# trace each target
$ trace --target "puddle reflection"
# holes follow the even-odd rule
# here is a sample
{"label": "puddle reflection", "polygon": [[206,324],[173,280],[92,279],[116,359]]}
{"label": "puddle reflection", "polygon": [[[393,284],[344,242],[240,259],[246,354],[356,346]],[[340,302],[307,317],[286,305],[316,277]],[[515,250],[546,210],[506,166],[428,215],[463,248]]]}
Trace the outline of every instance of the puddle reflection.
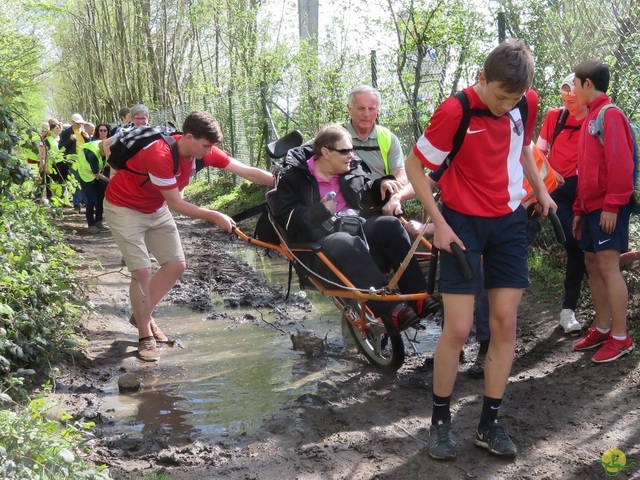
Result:
{"label": "puddle reflection", "polygon": [[[204,314],[173,306],[161,306],[157,312],[159,322],[170,337],[179,339],[185,348],[163,346],[158,365],[141,363],[139,373],[142,379],[142,388],[136,393],[118,394],[115,377],[108,389],[102,410],[116,419],[113,429],[130,435],[164,441],[169,445],[181,445],[195,441],[216,441],[222,436],[250,433],[256,429],[265,415],[278,411],[284,403],[302,394],[314,392],[318,382],[352,366],[331,355],[310,360],[292,349],[290,337],[263,323],[239,322],[245,312],[254,315],[256,310],[240,308],[227,310],[236,321],[206,320]],[[315,308],[306,316],[304,327],[327,339],[330,345],[341,345],[340,316],[332,301],[317,292],[304,292]],[[287,287],[288,265],[283,259],[266,258],[245,246],[234,252],[271,282]],[[439,329],[431,321],[426,332],[420,333],[418,349],[422,352],[435,346]],[[265,312],[265,319],[270,322],[274,320]],[[297,285],[292,285],[292,294],[298,291]],[[405,342],[408,354],[411,347]]]}

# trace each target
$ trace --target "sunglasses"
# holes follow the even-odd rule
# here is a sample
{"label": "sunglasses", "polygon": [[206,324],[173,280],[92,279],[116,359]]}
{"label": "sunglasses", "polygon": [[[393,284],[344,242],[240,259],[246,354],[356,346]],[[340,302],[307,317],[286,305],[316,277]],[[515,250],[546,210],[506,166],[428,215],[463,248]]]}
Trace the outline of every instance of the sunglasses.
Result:
{"label": "sunglasses", "polygon": [[353,153],[354,149],[352,148],[336,149],[332,147],[325,147],[332,151],[338,152],[340,155],[344,156],[348,156],[348,155]]}

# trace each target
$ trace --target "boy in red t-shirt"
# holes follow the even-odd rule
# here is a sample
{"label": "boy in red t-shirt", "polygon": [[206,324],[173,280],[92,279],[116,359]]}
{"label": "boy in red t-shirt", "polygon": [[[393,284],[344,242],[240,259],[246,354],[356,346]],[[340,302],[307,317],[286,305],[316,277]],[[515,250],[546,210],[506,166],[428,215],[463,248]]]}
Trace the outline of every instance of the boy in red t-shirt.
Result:
{"label": "boy in red t-shirt", "polygon": [[560,324],[566,333],[577,332],[583,328],[576,318],[575,313],[580,295],[582,281],[586,274],[584,255],[572,233],[573,217],[573,204],[576,198],[577,180],[578,145],[580,131],[588,112],[586,106],[580,104],[575,94],[574,73],[564,79],[560,86],[563,107],[549,110],[544,119],[536,145],[547,156],[552,167],[556,173],[558,188],[552,192],[551,196],[558,206],[557,214],[562,226],[566,240],[564,246],[567,253],[567,260],[564,283],[564,295],[560,317]]}
{"label": "boy in red t-shirt", "polygon": [[589,112],[580,136],[578,154],[578,181],[577,196],[573,209],[575,216],[573,226],[574,236],[580,240],[580,247],[585,253],[585,261],[595,313],[594,327],[589,329],[586,336],[574,344],[574,348],[580,351],[600,347],[592,357],[595,363],[610,362],[632,351],[634,345],[626,330],[628,290],[619,266],[620,253],[628,250],[630,207],[630,199],[633,192],[633,164],[634,141],[629,121],[619,108],[609,108],[604,112],[601,133],[598,125],[597,118],[602,108],[612,103],[606,93],[608,89],[610,74],[608,66],[602,62],[591,60],[582,63],[575,68],[575,92],[580,103],[587,106]]}
{"label": "boy in red t-shirt", "polygon": [[[222,134],[218,122],[206,112],[191,112],[184,121],[182,135],[175,135],[179,156],[178,171],[174,173],[174,162],[170,147],[164,140],[158,140],[145,148],[128,160],[126,169],[121,169],[110,181],[105,194],[104,210],[111,232],[124,257],[127,266],[131,272],[130,298],[133,314],[139,332],[138,357],[145,361],[157,361],[159,357],[156,341],[167,341],[166,337],[156,324],[151,315],[155,307],[181,276],[186,266],[184,254],[176,224],[171,212],[215,223],[222,231],[231,232],[235,224],[233,219],[221,212],[199,207],[184,200],[181,193],[196,172],[196,159],[202,158],[205,167],[213,166],[226,170],[256,183],[273,186],[273,176],[269,172],[242,164],[217,147],[222,141]],[[161,268],[152,273],[149,251],[155,256]]]}
{"label": "boy in red t-shirt", "polygon": [[[510,40],[502,43],[488,55],[477,83],[464,90],[472,110],[477,112],[470,120],[462,145],[439,183],[443,200],[442,213],[438,209],[424,173],[424,167],[437,171],[453,149],[453,140],[462,119],[462,104],[454,97],[445,100],[434,113],[430,124],[407,158],[405,168],[416,194],[428,211],[435,226],[434,245],[441,250],[440,290],[443,295],[445,322],[434,356],[433,409],[428,452],[433,459],[448,460],[456,457],[456,448],[451,433],[450,401],[458,369],[459,353],[468,337],[473,321],[475,280],[465,280],[451,253],[451,243],[457,243],[464,251],[476,279],[484,270],[484,284],[489,293],[491,340],[486,358],[484,398],[475,444],[497,455],[514,458],[518,449],[498,422],[497,418],[510,372],[515,350],[517,310],[524,290],[529,284],[527,261],[526,213],[520,202],[524,196],[523,171],[533,188],[544,216],[555,206],[547,192],[534,160],[531,148],[523,148],[531,143],[538,109],[537,93],[530,89],[534,70],[533,55],[522,42]],[[526,119],[520,115],[526,110]]]}

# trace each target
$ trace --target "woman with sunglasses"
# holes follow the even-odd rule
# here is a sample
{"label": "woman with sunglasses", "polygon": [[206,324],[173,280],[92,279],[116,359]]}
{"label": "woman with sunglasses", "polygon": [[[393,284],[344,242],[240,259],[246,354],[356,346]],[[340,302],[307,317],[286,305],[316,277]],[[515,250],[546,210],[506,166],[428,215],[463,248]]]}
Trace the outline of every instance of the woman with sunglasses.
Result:
{"label": "woman with sunglasses", "polygon": [[95,128],[94,135],[92,138],[93,141],[98,140],[105,140],[108,138],[109,134],[110,128],[109,124],[105,123],[99,123]]}
{"label": "woman with sunglasses", "polygon": [[[356,287],[363,289],[384,287],[387,283],[384,273],[400,265],[411,247],[409,236],[398,219],[392,216],[378,216],[395,179],[391,174],[373,180],[370,170],[353,153],[352,141],[348,132],[341,125],[328,125],[320,129],[312,146],[305,146],[290,150],[285,163],[285,170],[277,186],[275,218],[278,224],[285,228],[292,242],[320,242],[322,251]],[[367,304],[374,314],[382,318],[388,326],[400,331],[417,325],[422,306],[382,301],[369,301]],[[357,209],[366,220],[362,226],[364,237],[341,231],[336,232],[332,221],[336,213],[348,209]],[[401,293],[415,293],[427,291],[426,281],[416,260],[412,258],[399,283]],[[314,254],[301,259],[311,270],[332,281],[337,281],[327,267]],[[303,269],[298,271],[305,277]]]}

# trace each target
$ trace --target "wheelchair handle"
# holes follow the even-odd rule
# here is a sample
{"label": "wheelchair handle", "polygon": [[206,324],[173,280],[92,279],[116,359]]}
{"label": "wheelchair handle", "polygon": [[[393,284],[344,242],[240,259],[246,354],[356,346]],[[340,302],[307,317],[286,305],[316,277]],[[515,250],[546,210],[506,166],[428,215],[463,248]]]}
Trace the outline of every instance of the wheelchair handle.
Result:
{"label": "wheelchair handle", "polygon": [[555,211],[549,208],[548,217],[552,224],[554,232],[557,242],[563,245],[566,241],[566,237],[563,229],[559,219]]}
{"label": "wheelchair handle", "polygon": [[455,242],[451,242],[450,247],[455,258],[457,262],[461,272],[465,280],[471,280],[473,276],[470,265],[466,258],[465,254],[461,247]]}

